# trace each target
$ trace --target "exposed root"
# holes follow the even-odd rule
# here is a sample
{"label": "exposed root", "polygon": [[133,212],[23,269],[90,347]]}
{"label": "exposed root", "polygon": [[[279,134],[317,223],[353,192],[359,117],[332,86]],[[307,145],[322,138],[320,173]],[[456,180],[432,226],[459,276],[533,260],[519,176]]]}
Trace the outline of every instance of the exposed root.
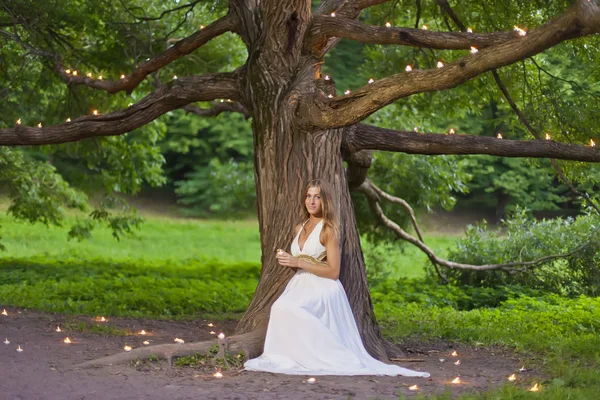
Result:
{"label": "exposed root", "polygon": [[[167,359],[170,365],[175,358],[192,355],[195,353],[207,353],[215,344],[219,345],[219,340],[211,340],[202,342],[179,344],[165,344],[136,348],[129,352],[124,352],[105,357],[87,361],[83,363],[76,365],[75,368],[84,368],[106,366],[118,364],[124,364],[139,359],[146,359],[153,355],[159,358]],[[231,353],[237,353],[243,351],[247,358],[253,358],[261,354],[264,342],[264,330],[258,330],[253,332],[240,335],[233,336],[226,339],[226,350]],[[220,351],[222,351],[224,356],[225,348]],[[221,345],[220,348],[225,347]]]}

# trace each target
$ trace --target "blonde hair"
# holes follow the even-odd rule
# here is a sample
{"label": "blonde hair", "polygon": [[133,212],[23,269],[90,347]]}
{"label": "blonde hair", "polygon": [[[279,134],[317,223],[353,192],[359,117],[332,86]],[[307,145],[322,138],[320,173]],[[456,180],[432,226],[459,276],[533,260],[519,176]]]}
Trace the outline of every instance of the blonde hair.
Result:
{"label": "blonde hair", "polygon": [[328,228],[339,238],[339,223],[333,200],[333,191],[329,183],[322,179],[314,179],[308,182],[302,195],[302,223],[306,222],[310,217],[310,214],[307,209],[305,203],[306,194],[310,188],[318,188],[320,191],[322,215],[324,226]]}

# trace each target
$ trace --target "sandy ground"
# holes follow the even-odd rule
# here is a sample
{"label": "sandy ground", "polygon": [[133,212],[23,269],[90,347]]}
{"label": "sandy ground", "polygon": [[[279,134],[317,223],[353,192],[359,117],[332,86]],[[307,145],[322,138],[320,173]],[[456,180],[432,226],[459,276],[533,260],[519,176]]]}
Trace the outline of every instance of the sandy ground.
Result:
{"label": "sandy ground", "polygon": [[[134,347],[143,346],[142,341],[149,340],[151,344],[172,343],[175,336],[184,339],[186,343],[215,339],[209,331],[232,333],[236,321],[223,323],[214,328],[208,327],[209,321],[161,321],[112,318],[106,323],[95,323],[91,317],[71,317],[7,308],[8,316],[0,315],[0,341],[9,340],[9,344],[0,344],[0,399],[46,400],[53,399],[238,399],[397,399],[402,395],[412,398],[418,393],[441,393],[448,391],[456,395],[467,392],[480,391],[505,383],[510,374],[517,372],[518,379],[514,384],[527,387],[535,376],[535,371],[516,372],[526,362],[501,349],[453,347],[448,344],[422,345],[416,344],[405,349],[408,358],[418,359],[423,361],[398,364],[409,368],[430,371],[431,378],[384,377],[376,376],[342,377],[316,377],[316,383],[307,383],[307,376],[294,376],[242,371],[224,371],[224,377],[219,379],[212,375],[213,371],[200,370],[188,367],[171,367],[166,362],[148,363],[143,368],[127,365],[82,369],[73,369],[74,365],[84,361],[121,352],[126,344]],[[108,325],[131,331],[129,337],[64,330],[65,323],[82,322]],[[463,383],[457,385],[450,382],[458,376]],[[142,329],[148,332],[149,336],[135,334]],[[411,391],[408,387],[417,384],[419,391]],[[62,343],[67,336],[72,340],[72,344]],[[458,358],[449,355],[455,350],[459,353]],[[56,332],[56,326],[63,326],[63,332]],[[24,351],[16,352],[18,345]],[[454,365],[458,359],[461,365]]]}

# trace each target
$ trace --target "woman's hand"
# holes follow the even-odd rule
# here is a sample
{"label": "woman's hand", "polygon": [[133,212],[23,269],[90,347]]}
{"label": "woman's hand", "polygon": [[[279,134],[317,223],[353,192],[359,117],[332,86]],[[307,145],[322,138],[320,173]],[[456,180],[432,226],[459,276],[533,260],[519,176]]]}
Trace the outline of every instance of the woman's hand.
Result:
{"label": "woman's hand", "polygon": [[298,268],[299,266],[299,260],[295,257],[288,253],[284,251],[278,251],[276,257],[280,265],[285,266],[292,268]]}

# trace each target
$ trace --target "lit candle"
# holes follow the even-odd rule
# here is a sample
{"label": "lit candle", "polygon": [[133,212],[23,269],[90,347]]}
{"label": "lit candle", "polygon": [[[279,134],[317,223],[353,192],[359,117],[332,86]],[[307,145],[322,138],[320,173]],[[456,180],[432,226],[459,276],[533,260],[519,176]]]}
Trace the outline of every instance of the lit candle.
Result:
{"label": "lit candle", "polygon": [[388,29],[389,28],[392,26],[390,22],[386,22],[385,25]]}
{"label": "lit candle", "polygon": [[519,372],[523,372],[527,370],[526,369],[523,365],[519,370]]}
{"label": "lit candle", "polygon": [[479,51],[476,47],[472,46],[471,47],[470,53],[473,54],[479,53],[477,52]]}
{"label": "lit candle", "polygon": [[407,72],[411,72],[412,70],[412,69],[411,65],[407,65],[405,68],[406,73]]}
{"label": "lit candle", "polygon": [[327,75],[325,75],[324,79],[326,80],[330,80],[330,77]]}
{"label": "lit candle", "polygon": [[335,17],[336,16],[335,12],[333,12],[329,15],[332,17]]}
{"label": "lit candle", "polygon": [[460,360],[458,360],[453,364],[456,365],[460,365],[461,364]]}
{"label": "lit candle", "polygon": [[149,345],[150,343],[150,342],[146,340],[146,341],[143,342],[144,345]]}
{"label": "lit candle", "polygon": [[174,341],[174,342],[182,344],[186,342],[184,340],[179,338],[175,338]]}
{"label": "lit candle", "polygon": [[66,74],[70,74],[71,72],[71,70],[70,69],[66,69],[65,72]]}
{"label": "lit candle", "polygon": [[200,29],[204,29],[204,25],[200,25]]}
{"label": "lit candle", "polygon": [[125,77],[125,76],[123,73],[120,77],[120,79],[124,79]]}
{"label": "lit candle", "polygon": [[335,97],[331,94],[330,94],[326,97],[331,98]]}
{"label": "lit candle", "polygon": [[19,344],[16,350],[18,352],[22,352],[23,350],[20,346]]}
{"label": "lit candle", "polygon": [[414,386],[410,386],[408,389],[412,391],[416,391],[419,390],[418,385],[412,385]]}
{"label": "lit candle", "polygon": [[210,331],[209,334],[213,335],[216,334],[214,331]]}
{"label": "lit candle", "polygon": [[209,327],[213,327],[214,325],[211,323],[208,324]]}
{"label": "lit candle", "polygon": [[77,74],[79,73],[75,70],[71,73],[75,76],[79,75]]}
{"label": "lit candle", "polygon": [[72,343],[69,337],[67,337],[62,341],[67,344],[68,344]]}
{"label": "lit candle", "polygon": [[307,383],[311,384],[316,383],[316,379],[313,377],[307,379]]}
{"label": "lit candle", "polygon": [[70,117],[66,119],[67,124],[69,122],[71,122],[71,118]]}
{"label": "lit candle", "polygon": [[178,79],[177,75],[174,75],[173,78],[173,80],[177,80]]}
{"label": "lit candle", "polygon": [[20,117],[16,122],[17,125],[21,125],[22,121]]}
{"label": "lit candle", "polygon": [[346,95],[350,94],[352,92],[349,90],[347,90],[343,93]]}
{"label": "lit candle", "polygon": [[514,26],[514,30],[521,36],[526,36],[526,31],[523,29],[516,26]]}
{"label": "lit candle", "polygon": [[424,24],[422,26],[423,31],[424,30],[428,30],[428,26]]}
{"label": "lit candle", "polygon": [[37,127],[40,128],[42,128],[42,123],[40,123],[42,122],[38,123]]}
{"label": "lit candle", "polygon": [[514,381],[516,380],[516,376],[517,375],[514,374],[510,375],[507,379],[510,381]]}
{"label": "lit candle", "polygon": [[[454,128],[450,128],[449,130],[449,134],[455,134],[455,130]],[[454,352],[454,353],[451,355],[456,356],[456,354],[453,354],[457,352]]]}
{"label": "lit candle", "polygon": [[450,383],[456,384],[460,384],[461,382],[459,377],[457,377]]}
{"label": "lit candle", "polygon": [[455,356],[454,357],[458,356],[458,353],[455,351],[454,350],[451,354],[451,356]]}
{"label": "lit candle", "polygon": [[468,30],[467,31],[468,33],[472,33],[473,31],[470,27],[466,29]]}
{"label": "lit candle", "polygon": [[498,133],[497,136],[498,139],[503,139],[503,137],[501,133]]}
{"label": "lit candle", "polygon": [[[8,314],[6,310],[4,308],[1,314],[5,316],[8,316]],[[19,120],[20,121],[19,119],[18,124],[20,124]]]}
{"label": "lit candle", "polygon": [[545,135],[546,140],[551,140],[551,138],[549,134],[547,132]]}
{"label": "lit candle", "polygon": [[6,345],[10,344],[10,341],[6,338],[4,342],[5,346]]}
{"label": "lit candle", "polygon": [[92,73],[90,72],[89,71],[86,75],[87,77],[92,78]]}
{"label": "lit candle", "polygon": [[533,392],[538,392],[540,389],[537,383],[535,383],[532,387],[527,390]]}
{"label": "lit candle", "polygon": [[225,334],[221,332],[220,334],[219,332],[218,338],[221,339],[225,339]]}
{"label": "lit candle", "polygon": [[147,335],[147,334],[145,330],[142,330],[138,333],[141,335]]}
{"label": "lit candle", "polygon": [[439,61],[437,63],[437,68],[443,68],[444,66],[443,62]]}
{"label": "lit candle", "polygon": [[93,110],[93,115],[97,116],[98,114],[98,110]]}
{"label": "lit candle", "polygon": [[418,127],[415,126],[413,129],[414,132],[418,133],[419,132]]}
{"label": "lit candle", "polygon": [[373,80],[372,78],[368,80],[369,85],[370,84],[374,83],[374,78]]}
{"label": "lit candle", "polygon": [[590,145],[591,147],[595,147],[596,145],[596,144],[593,139],[590,139]]}
{"label": "lit candle", "polygon": [[101,75],[99,75],[98,80],[103,80],[103,76]]}
{"label": "lit candle", "polygon": [[216,378],[222,378],[223,376],[224,375],[220,372],[216,372],[213,376]]}
{"label": "lit candle", "polygon": [[62,332],[61,328],[58,326],[56,328],[56,332]]}
{"label": "lit candle", "polygon": [[123,349],[124,349],[124,351],[128,352],[132,350],[132,347],[128,345],[125,345]]}

